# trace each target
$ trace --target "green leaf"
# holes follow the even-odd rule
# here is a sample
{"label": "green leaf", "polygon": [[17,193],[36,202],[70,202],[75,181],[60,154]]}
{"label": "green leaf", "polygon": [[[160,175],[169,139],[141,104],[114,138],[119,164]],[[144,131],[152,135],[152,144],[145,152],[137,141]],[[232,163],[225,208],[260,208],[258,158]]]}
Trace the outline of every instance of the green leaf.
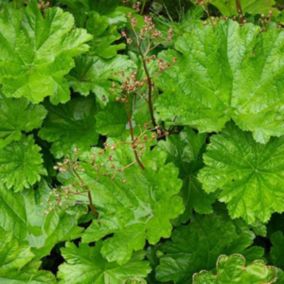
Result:
{"label": "green leaf", "polygon": [[205,134],[196,133],[195,131],[187,127],[184,129],[179,134],[168,136],[166,141],[160,141],[159,146],[167,152],[169,156],[170,161],[174,162],[182,171],[182,175],[186,175],[188,172],[188,168],[190,164],[192,168],[191,171],[195,171],[202,166],[202,162],[200,157],[204,147],[206,138]]}
{"label": "green leaf", "polygon": [[82,150],[86,150],[90,148],[90,146],[97,144],[98,139],[98,135],[96,131],[96,122],[95,118],[96,106],[94,97],[85,98],[79,97],[71,100],[70,102],[56,106],[49,104],[46,107],[48,111],[48,115],[41,130],[40,128],[39,134],[41,138],[47,140],[48,142],[52,142],[52,146],[51,150],[56,157],[61,157],[65,154],[68,154],[72,148],[76,146]]}
{"label": "green leaf", "polygon": [[213,212],[212,205],[216,198],[213,194],[208,194],[202,190],[200,183],[196,177],[198,170],[203,167],[202,154],[204,152],[205,146],[206,135],[196,133],[190,128],[187,127],[177,135],[171,135],[164,141],[159,141],[159,147],[168,153],[168,160],[174,163],[179,169],[180,177],[183,181],[183,186],[181,192],[186,209],[183,215],[179,218],[182,222],[186,222],[189,218],[193,210],[201,214],[208,214]]}
{"label": "green leaf", "polygon": [[164,254],[160,259],[160,263],[156,270],[157,279],[163,282],[172,281],[175,283],[191,283],[191,279],[193,274],[203,269],[213,269],[217,259],[221,253],[247,253],[260,258],[264,251],[260,248],[254,247],[248,248],[252,245],[255,236],[244,223],[240,221],[234,222],[223,213],[224,214],[197,215],[189,225],[179,227],[172,233],[172,239],[160,247]]}
{"label": "green leaf", "polygon": [[122,11],[116,10],[111,13],[106,15],[102,15],[94,11],[89,13],[86,25],[86,28],[89,33],[93,35],[93,39],[91,49],[92,53],[106,59],[112,58],[116,56],[118,51],[125,48],[125,43],[122,42],[118,44],[115,42],[121,39],[121,35],[118,31],[118,27],[124,26],[127,21],[126,14]]}
{"label": "green leaf", "polygon": [[96,116],[97,126],[97,132],[98,132],[103,135],[110,137],[117,137],[121,136],[125,133],[127,126],[127,122],[128,120],[126,108],[124,104],[122,103],[113,103],[111,102],[103,109],[98,112]]}
{"label": "green leaf", "polygon": [[31,284],[50,283],[56,283],[55,279],[51,273],[42,270],[38,270],[40,262],[34,260],[34,255],[28,245],[24,243],[20,243],[12,237],[12,234],[0,229],[0,256],[1,254],[0,263],[0,282],[3,283],[23,284],[27,283]]}
{"label": "green leaf", "polygon": [[283,232],[279,231],[277,231],[271,235],[270,239],[272,243],[272,247],[270,252],[270,256],[273,264],[283,269],[284,267],[284,236]]}
{"label": "green leaf", "polygon": [[284,282],[284,274],[283,270],[279,270],[278,273],[278,278],[276,283],[279,284],[283,284]]}
{"label": "green leaf", "polygon": [[[275,1],[273,0],[266,0],[262,1],[254,0],[240,0],[242,11],[243,13],[256,14],[268,14],[270,11],[275,10],[273,7],[275,5]],[[218,8],[223,15],[229,16],[238,15],[237,7],[236,5],[236,1],[234,0],[209,0],[209,2]]]}
{"label": "green leaf", "polygon": [[213,272],[202,271],[199,273],[194,275],[193,280],[193,284],[242,284],[246,283],[255,284],[267,284],[276,282],[278,273],[277,268],[271,266],[267,266],[262,260],[256,260],[246,265],[246,260],[241,254],[235,254],[230,256],[221,255],[218,259],[217,264],[217,270],[216,274],[211,273]]}
{"label": "green leaf", "polygon": [[61,283],[79,284],[80,283],[105,284],[112,283],[110,284],[131,283],[145,283],[143,280],[151,270],[148,263],[143,260],[143,254],[137,252],[125,265],[119,265],[114,262],[109,262],[101,255],[100,251],[102,243],[98,242],[95,247],[91,247],[86,244],[82,244],[78,247],[72,243],[67,243],[65,248],[61,249],[63,257],[65,258],[66,262],[59,266],[59,271],[58,276]]}
{"label": "green leaf", "polygon": [[260,27],[251,24],[239,25],[236,21],[220,21],[215,25],[204,25],[200,23],[192,27],[190,31],[185,33],[176,41],[176,48],[179,53],[172,51],[167,52],[161,57],[170,62],[175,56],[177,62],[160,76],[157,83],[164,92],[159,98],[156,105],[160,118],[173,124],[182,125],[188,125],[196,128],[202,132],[220,131],[229,120],[233,119],[242,130],[251,130],[256,141],[266,143],[271,136],[280,136],[284,134],[283,118],[284,86],[283,74],[284,58],[283,50],[284,46],[284,31],[272,27],[263,33]]}
{"label": "green leaf", "polygon": [[48,204],[50,189],[43,186],[36,190],[28,190],[20,193],[16,193],[9,191],[4,187],[0,187],[0,200],[1,204],[0,211],[0,227],[7,231],[12,232],[15,238],[21,241],[27,241],[33,252],[39,258],[49,254],[54,245],[61,241],[71,240],[72,239],[78,237],[82,229],[77,226],[79,207],[74,213],[66,211],[59,206],[55,209],[50,211],[48,209]]}
{"label": "green leaf", "polygon": [[98,57],[84,56],[77,58],[76,63],[76,67],[72,70],[70,78],[71,85],[74,90],[86,96],[93,92],[96,96],[101,105],[106,105],[109,100],[113,100],[121,94],[121,84],[130,72],[135,67],[133,62],[126,56],[122,55],[118,55],[112,59],[102,59]]}
{"label": "green leaf", "polygon": [[44,98],[50,96],[51,103],[65,102],[69,100],[69,83],[63,76],[67,75],[74,65],[73,57],[87,51],[89,46],[84,43],[91,39],[91,35],[87,34],[85,30],[75,28],[72,15],[58,8],[54,8],[46,9],[44,15],[40,11],[37,6],[37,1],[33,1],[28,7],[23,9],[16,9],[11,5],[6,5],[0,14],[0,81],[4,95],[8,97],[25,97],[34,103],[42,102]]}
{"label": "green leaf", "polygon": [[47,113],[44,107],[40,105],[34,105],[30,104],[27,100],[23,98],[19,99],[10,99],[0,97],[0,148],[4,147],[11,142],[20,140],[22,136],[22,131],[29,132],[36,128],[40,127]]}
{"label": "green leaf", "polygon": [[125,7],[121,7],[117,4],[121,4],[119,0],[88,1],[76,0],[61,0],[60,2],[66,4],[68,9],[74,16],[79,27],[86,28],[88,32],[93,36],[93,40],[90,43],[91,48],[90,53],[105,59],[109,59],[115,57],[118,51],[125,48],[125,43],[121,42],[121,38],[120,29],[126,25],[127,21],[127,14],[134,11]]}
{"label": "green leaf", "polygon": [[267,231],[268,235],[270,235],[277,231],[283,231],[284,233],[284,214],[276,214],[278,213],[271,215],[271,219],[270,219],[268,224],[267,225]]}
{"label": "green leaf", "polygon": [[20,191],[31,186],[40,180],[41,176],[46,174],[46,170],[43,166],[43,161],[42,157],[40,153],[40,147],[34,143],[34,139],[30,136],[23,136],[20,141],[13,142],[4,148],[0,150],[0,185],[5,185],[9,189],[13,188],[15,192],[16,191]]}
{"label": "green leaf", "polygon": [[267,222],[273,212],[284,212],[284,206],[283,202],[284,194],[283,180],[284,170],[284,166],[283,162],[284,154],[284,138],[274,138],[266,145],[260,144],[255,142],[250,133],[242,131],[232,124],[229,124],[223,132],[212,137],[206,153],[204,156],[206,167],[202,169],[199,174],[199,178],[206,192],[216,192],[219,200],[226,203],[231,217],[234,218],[241,217],[251,224],[258,220],[262,222]]}
{"label": "green leaf", "polygon": [[[116,261],[121,264],[126,262],[130,259],[133,251],[141,250],[144,246],[147,239],[151,245],[156,243],[162,238],[170,237],[172,227],[171,221],[184,211],[182,200],[178,195],[182,182],[177,178],[178,174],[177,168],[172,164],[165,164],[166,154],[158,149],[150,151],[148,147],[145,153],[140,148],[145,146],[143,140],[136,146],[145,168],[144,171],[139,167],[135,160],[133,151],[129,145],[130,141],[116,141],[108,140],[106,149],[103,154],[101,149],[95,148],[79,157],[78,173],[85,184],[91,190],[93,202],[98,212],[99,217],[87,229],[83,235],[83,242],[92,242],[105,238],[101,251],[103,256],[109,261]],[[64,181],[76,188],[79,180]]]}

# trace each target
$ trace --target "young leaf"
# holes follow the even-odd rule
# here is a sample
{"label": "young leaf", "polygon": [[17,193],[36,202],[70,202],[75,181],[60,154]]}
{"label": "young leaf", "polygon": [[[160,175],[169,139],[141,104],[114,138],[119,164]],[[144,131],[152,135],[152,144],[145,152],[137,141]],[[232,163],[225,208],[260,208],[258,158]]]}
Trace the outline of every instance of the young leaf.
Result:
{"label": "young leaf", "polygon": [[131,283],[134,281],[138,284],[146,283],[143,280],[151,270],[148,263],[143,260],[144,255],[140,253],[136,253],[129,261],[123,265],[120,265],[114,262],[109,262],[101,255],[100,251],[102,243],[98,242],[95,247],[91,247],[86,244],[82,244],[78,247],[72,243],[67,243],[65,248],[61,249],[63,257],[65,258],[66,262],[60,266],[58,276],[60,280],[59,283],[63,283],[78,284],[82,283],[103,284],[112,283],[110,284]]}
{"label": "young leaf", "polygon": [[181,192],[186,209],[183,215],[179,219],[184,222],[186,222],[190,216],[193,209],[200,214],[208,214],[213,212],[212,205],[216,198],[215,198],[214,194],[208,194],[203,191],[199,182],[196,177],[198,170],[203,166],[202,157],[202,153],[204,152],[206,136],[205,134],[201,134],[195,133],[191,128],[186,128],[178,134],[167,137],[167,140],[159,142],[158,146],[168,153],[168,160],[174,163],[179,168],[180,176],[183,181],[183,186]]}
{"label": "young leaf", "polygon": [[23,136],[20,141],[13,142],[4,148],[0,149],[0,185],[5,185],[9,189],[13,188],[14,191],[20,191],[31,186],[41,179],[41,175],[46,175],[46,171],[43,165],[43,161],[42,157],[40,153],[40,147],[34,143],[34,139],[30,136]]}
{"label": "young leaf", "polygon": [[91,49],[92,53],[106,59],[112,58],[116,56],[118,51],[125,48],[125,43],[122,42],[118,43],[114,43],[121,39],[121,35],[118,29],[122,22],[124,26],[127,21],[125,13],[116,10],[111,13],[106,15],[102,15],[95,11],[89,13],[86,25],[86,28],[89,33],[93,35],[93,40],[91,43]]}
{"label": "young leaf", "polygon": [[[178,174],[177,168],[172,164],[165,164],[166,154],[160,150],[156,149],[151,151],[147,148],[146,153],[140,155],[145,168],[143,171],[135,161],[133,150],[127,141],[122,142],[109,140],[107,144],[107,150],[102,154],[100,148],[95,148],[91,151],[83,154],[80,158],[79,166],[77,171],[81,178],[91,191],[94,205],[97,209],[99,218],[94,220],[83,234],[83,242],[92,242],[105,238],[101,251],[103,256],[109,261],[116,261],[121,264],[126,262],[130,259],[133,251],[141,250],[144,246],[147,239],[152,244],[157,243],[162,237],[166,238],[170,236],[172,228],[170,221],[182,213],[184,209],[181,198],[178,195],[181,185],[181,181],[177,178]],[[64,181],[76,187],[79,181],[74,180]],[[136,148],[145,147],[143,144],[138,144]]]}
{"label": "young leaf", "polygon": [[199,178],[206,192],[216,192],[219,200],[226,203],[232,218],[241,217],[251,224],[258,220],[262,222],[267,222],[273,212],[284,212],[284,188],[283,184],[284,166],[283,162],[284,156],[284,138],[274,138],[266,145],[260,144],[255,142],[250,133],[241,131],[234,124],[228,124],[222,133],[212,136],[211,141],[205,154],[204,159],[206,166],[199,172]]}
{"label": "young leaf", "polygon": [[163,282],[172,281],[179,284],[186,283],[191,283],[191,279],[193,274],[203,269],[213,269],[219,255],[223,253],[246,253],[251,254],[255,257],[261,257],[263,253],[262,249],[255,247],[249,248],[252,244],[255,236],[244,223],[231,221],[225,214],[212,214],[207,216],[197,215],[189,225],[179,227],[172,233],[172,239],[160,247],[164,254],[160,259],[160,263],[156,270],[157,279]]}
{"label": "young leaf", "polygon": [[68,103],[56,106],[49,104],[46,107],[48,111],[48,115],[44,124],[39,133],[40,137],[52,143],[52,147],[51,150],[56,157],[61,157],[69,152],[75,146],[82,150],[86,150],[97,143],[98,137],[96,130],[96,126],[95,113],[96,109],[95,100],[93,97],[85,98],[79,97],[73,99]]}
{"label": "young leaf", "polygon": [[176,41],[176,48],[182,55],[169,50],[163,57],[167,60],[172,60],[176,57],[177,62],[159,77],[159,86],[164,92],[157,102],[157,110],[162,119],[177,124],[189,125],[196,128],[202,132],[220,131],[229,120],[233,119],[242,130],[251,130],[256,141],[266,143],[271,136],[280,136],[284,134],[284,128],[283,124],[284,114],[282,107],[284,100],[284,73],[282,72],[284,64],[284,55],[282,51],[284,46],[284,32],[279,29],[271,27],[266,32],[262,32],[260,27],[250,24],[240,25],[236,22],[230,21],[220,21],[215,25],[206,25],[198,24]]}
{"label": "young leaf", "polygon": [[0,81],[4,95],[8,97],[25,97],[34,103],[42,102],[44,98],[49,96],[52,103],[66,102],[69,98],[69,86],[68,82],[64,77],[71,70],[74,65],[73,57],[83,53],[88,50],[88,45],[85,43],[92,38],[85,30],[75,28],[72,15],[58,8],[45,9],[44,16],[39,9],[36,1],[32,1],[28,8],[16,9],[11,5],[7,5],[0,11],[0,43],[1,47],[0,58]]}
{"label": "young leaf", "polygon": [[213,272],[202,271],[199,273],[194,275],[193,280],[193,284],[229,284],[243,284],[245,283],[262,284],[276,283],[278,276],[278,272],[277,268],[271,266],[267,266],[262,260],[256,260],[251,263],[246,265],[246,260],[241,254],[235,254],[230,256],[221,255],[218,259],[216,268],[217,270],[216,274]]}
{"label": "young leaf", "polygon": [[41,126],[42,122],[45,117],[47,113],[45,109],[42,105],[32,105],[24,98],[19,99],[3,98],[0,97],[0,148],[4,147],[11,142],[20,140],[22,136],[22,131],[28,132],[32,130]]}
{"label": "young leaf", "polygon": [[109,59],[115,57],[118,51],[125,48],[125,43],[121,42],[117,42],[121,39],[120,29],[126,25],[127,21],[127,12],[133,12],[133,10],[118,6],[120,5],[119,0],[96,0],[95,2],[91,1],[73,0],[61,0],[61,2],[67,5],[68,9],[73,15],[75,17],[76,23],[79,27],[85,28],[93,37],[93,39],[90,43],[91,48],[90,51],[91,54],[105,59]]}
{"label": "young leaf", "polygon": [[20,243],[12,237],[12,234],[0,229],[0,256],[1,254],[0,263],[0,283],[16,283],[14,284],[26,283],[33,284],[56,283],[54,276],[50,273],[42,270],[38,270],[40,262],[34,260],[34,256],[30,249],[28,245],[24,243]]}

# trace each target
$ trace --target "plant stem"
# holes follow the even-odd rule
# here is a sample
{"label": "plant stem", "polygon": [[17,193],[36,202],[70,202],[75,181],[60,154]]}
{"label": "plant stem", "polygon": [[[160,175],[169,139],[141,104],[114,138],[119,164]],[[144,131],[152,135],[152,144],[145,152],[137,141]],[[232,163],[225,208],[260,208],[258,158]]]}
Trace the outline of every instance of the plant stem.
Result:
{"label": "plant stem", "polygon": [[241,2],[241,0],[236,0],[236,6],[237,12],[239,16],[240,23],[243,23],[244,18],[243,13]]}
{"label": "plant stem", "polygon": [[143,170],[145,169],[145,167],[140,159],[134,144],[135,142],[134,130],[133,127],[131,114],[128,114],[128,121],[130,132],[130,134],[132,142],[132,148],[134,153],[135,159],[140,168]]}
{"label": "plant stem", "polygon": [[136,39],[136,43],[138,50],[139,55],[140,55],[144,71],[146,75],[148,92],[147,96],[148,98],[147,100],[149,112],[150,112],[150,116],[153,127],[156,128],[157,125],[154,114],[153,99],[152,97],[153,93],[153,83],[150,74],[147,64],[146,59],[141,47],[141,43],[142,43],[139,39],[139,37],[136,32],[134,28],[132,28],[132,30],[134,34]]}
{"label": "plant stem", "polygon": [[154,114],[153,101],[153,96],[152,98],[153,92],[153,84],[148,67],[146,61],[146,59],[141,48],[140,44],[138,44],[138,50],[141,57],[142,62],[144,71],[146,75],[147,80],[148,94],[148,98],[147,103],[148,101],[148,106],[150,114],[151,122],[152,120],[153,127],[156,127],[157,125]]}
{"label": "plant stem", "polygon": [[143,14],[144,12],[147,0],[144,0],[141,8],[140,14]]}
{"label": "plant stem", "polygon": [[99,215],[98,214],[98,213],[94,205],[93,204],[92,196],[90,191],[88,188],[87,195],[88,193],[89,207],[91,211],[94,215],[95,216]]}
{"label": "plant stem", "polygon": [[93,203],[90,189],[89,188],[84,182],[78,173],[74,168],[73,166],[72,169],[72,170],[75,175],[79,181],[81,186],[83,186],[81,187],[87,191],[87,192],[89,203],[88,205],[90,209],[94,216],[98,216],[98,213]]}

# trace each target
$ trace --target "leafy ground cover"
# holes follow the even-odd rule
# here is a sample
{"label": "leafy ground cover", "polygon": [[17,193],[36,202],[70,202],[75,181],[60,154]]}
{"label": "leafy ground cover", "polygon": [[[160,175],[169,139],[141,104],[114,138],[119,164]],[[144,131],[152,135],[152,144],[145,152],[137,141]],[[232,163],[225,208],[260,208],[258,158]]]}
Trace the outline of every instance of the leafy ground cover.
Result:
{"label": "leafy ground cover", "polygon": [[14,284],[67,283],[96,284],[157,283],[190,284],[245,284],[284,283],[284,20],[284,1],[232,0],[161,0],[151,1],[89,0],[15,1],[1,0],[0,5],[0,283]]}

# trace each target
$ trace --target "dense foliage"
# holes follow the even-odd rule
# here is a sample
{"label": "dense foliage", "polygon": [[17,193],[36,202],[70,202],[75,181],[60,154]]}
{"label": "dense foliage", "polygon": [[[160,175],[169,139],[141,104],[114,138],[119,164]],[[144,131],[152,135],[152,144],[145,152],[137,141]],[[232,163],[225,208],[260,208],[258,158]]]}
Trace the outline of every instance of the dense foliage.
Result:
{"label": "dense foliage", "polygon": [[271,0],[161,0],[151,1],[89,0],[15,1],[1,0],[0,5],[0,283],[15,284],[65,283],[74,284],[172,283],[177,284],[245,284],[284,283],[284,19],[284,2]]}

